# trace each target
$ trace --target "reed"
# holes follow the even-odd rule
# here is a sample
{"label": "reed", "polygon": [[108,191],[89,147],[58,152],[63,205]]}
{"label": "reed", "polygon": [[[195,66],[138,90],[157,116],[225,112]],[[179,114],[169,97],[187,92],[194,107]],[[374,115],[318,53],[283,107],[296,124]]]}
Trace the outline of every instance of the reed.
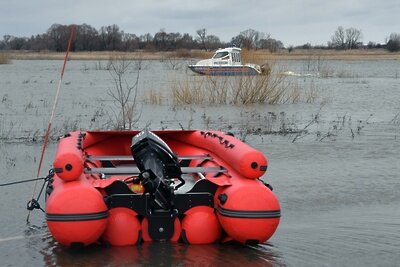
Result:
{"label": "reed", "polygon": [[269,75],[246,76],[232,77],[222,76],[190,76],[184,80],[178,80],[173,82],[172,89],[172,97],[174,105],[188,104],[226,105],[224,104],[237,105],[270,104],[296,103],[301,102],[312,103],[317,99],[318,91],[314,84],[310,85],[310,89],[301,88],[293,79],[279,73],[283,72],[273,68]]}
{"label": "reed", "polygon": [[11,60],[8,54],[4,53],[0,53],[0,64],[8,64],[12,61]]}
{"label": "reed", "polygon": [[345,69],[341,69],[336,72],[336,77],[345,79],[348,78],[358,78],[359,76],[359,75],[350,70]]}
{"label": "reed", "polygon": [[211,51],[197,50],[190,50],[190,56],[191,58],[204,59],[211,58],[213,55],[215,51]]}
{"label": "reed", "polygon": [[172,57],[183,58],[188,58],[192,57],[191,52],[190,50],[186,49],[178,49],[178,51],[177,49]]}
{"label": "reed", "polygon": [[[242,52],[242,57],[244,62],[256,63],[261,61],[264,62],[271,59],[280,60],[308,60],[311,54],[314,59],[320,57],[326,60],[400,60],[400,52],[390,52],[384,49],[368,49],[346,50],[341,51],[337,50],[317,49],[295,49],[289,53],[287,49],[282,49],[272,53],[268,49],[250,50],[251,57],[247,60],[245,48]],[[114,55],[122,55],[128,59],[133,60],[137,59],[148,60],[156,60],[165,59],[170,54],[176,52],[167,51],[162,52],[147,48],[133,52],[102,51],[90,52],[70,52],[70,59],[75,60],[107,60]],[[46,51],[46,50],[37,52],[29,51],[22,51],[11,51],[7,52],[11,59],[47,60],[62,60],[64,57],[64,53]],[[194,50],[189,50],[191,58],[201,59],[210,58],[215,51]],[[177,55],[181,54],[183,58],[187,58],[187,51],[183,50],[182,52],[177,52]]]}
{"label": "reed", "polygon": [[205,100],[202,87],[204,81],[202,78],[200,81],[196,81],[189,78],[189,79],[184,80],[180,81],[175,81],[172,85],[172,90],[173,102],[175,105],[184,104],[202,104]]}
{"label": "reed", "polygon": [[144,98],[145,102],[149,104],[156,105],[162,105],[164,102],[164,96],[162,92],[159,92],[153,89],[149,89],[146,93],[146,94]]}
{"label": "reed", "polygon": [[243,63],[252,63],[261,65],[265,64],[265,62],[269,61],[273,61],[274,57],[274,55],[264,50],[254,50],[242,49],[241,52],[241,59]]}

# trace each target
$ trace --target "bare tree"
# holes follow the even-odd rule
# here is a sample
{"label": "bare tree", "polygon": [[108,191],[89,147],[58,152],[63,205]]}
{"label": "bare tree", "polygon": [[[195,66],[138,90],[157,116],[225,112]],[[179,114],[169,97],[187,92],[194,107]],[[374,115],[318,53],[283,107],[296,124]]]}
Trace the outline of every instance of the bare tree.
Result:
{"label": "bare tree", "polygon": [[333,48],[340,49],[353,49],[357,48],[362,37],[362,33],[360,29],[353,28],[349,28],[345,29],[341,26],[339,26],[332,37],[331,38],[331,44],[330,44]]}
{"label": "bare tree", "polygon": [[192,36],[187,33],[186,32],[178,42],[177,48],[183,48],[188,49],[193,48],[195,45],[195,43]]}
{"label": "bare tree", "polygon": [[104,26],[100,28],[100,33],[102,49],[105,50],[109,50],[114,51],[119,49],[122,41],[122,33],[117,25],[114,24],[109,26]]}
{"label": "bare tree", "polygon": [[53,48],[51,49],[58,52],[66,50],[70,31],[67,25],[55,24],[54,24],[48,29],[47,34],[52,43]]}
{"label": "bare tree", "polygon": [[177,45],[179,41],[182,37],[183,36],[179,33],[168,33],[166,36],[166,49],[169,50],[176,50],[177,46]]}
{"label": "bare tree", "polygon": [[205,45],[206,37],[206,32],[207,32],[205,28],[203,28],[196,31],[196,32],[198,36],[197,39],[201,43],[202,49],[207,50],[206,43]]}
{"label": "bare tree", "polygon": [[256,48],[256,46],[258,43],[260,38],[260,34],[259,32],[252,29],[248,29],[246,30],[241,32],[240,35],[242,38],[242,42],[241,42],[243,47],[249,49]]}
{"label": "bare tree", "polygon": [[136,79],[133,85],[126,79],[126,75],[131,66],[132,61],[128,61],[125,57],[120,56],[110,60],[110,73],[114,82],[115,87],[108,90],[108,95],[113,99],[115,104],[117,108],[117,111],[113,110],[113,112],[116,120],[112,120],[116,129],[132,129],[135,123],[139,120],[140,116],[137,106],[137,95],[139,78],[140,68],[140,61],[137,65],[137,74]]}
{"label": "bare tree", "polygon": [[[261,38],[259,47],[263,49],[268,49],[271,53],[274,52],[278,51],[279,49],[283,49],[284,47],[283,43],[281,41],[273,39],[274,38],[269,38],[267,39],[262,39]],[[292,49],[293,51],[293,48]]]}
{"label": "bare tree", "polygon": [[341,49],[345,49],[345,31],[343,27],[341,26],[339,26],[336,31],[335,31],[333,36],[331,38],[331,44],[333,48]]}
{"label": "bare tree", "polygon": [[153,39],[153,43],[158,50],[166,50],[167,46],[166,42],[167,40],[167,34],[165,30],[166,29],[160,29],[160,31],[155,34]]}
{"label": "bare tree", "polygon": [[266,44],[271,43],[271,41],[277,41],[275,40],[270,38],[270,34],[266,33],[263,33],[252,29],[248,29],[244,31],[243,31],[237,36],[236,36],[231,39],[231,43],[242,48],[251,49],[256,49],[263,48],[261,49],[270,48],[270,46],[266,47],[265,48]]}
{"label": "bare tree", "polygon": [[[167,33],[163,28],[153,36],[148,33],[139,37],[131,33],[126,33],[120,29],[117,25],[104,26],[97,30],[93,27],[87,24],[76,25],[76,31],[72,42],[71,51],[134,51],[140,49],[145,49],[148,51],[168,51],[182,49],[194,49],[199,48],[208,50],[226,46],[227,44],[220,41],[218,36],[212,35],[207,35],[207,30],[203,28],[196,31],[197,35],[194,37],[187,33],[181,34],[179,32],[173,33]],[[29,38],[25,37],[16,37],[9,35],[5,35],[2,41],[0,38],[0,50],[20,49],[35,50],[65,51],[68,43],[69,33],[69,25],[53,24],[45,33],[41,34],[33,35]],[[239,47],[252,48],[256,49],[261,48],[267,44],[269,48],[275,49],[277,43],[267,35],[251,29],[242,32],[237,36],[233,38],[231,43]]]}
{"label": "bare tree", "polygon": [[13,39],[13,36],[9,35],[4,35],[3,37],[3,41],[1,42],[2,44],[2,49],[10,49],[9,46],[10,41]]}
{"label": "bare tree", "polygon": [[219,38],[217,36],[213,35],[207,35],[205,39],[205,42],[208,49],[213,50],[218,48],[221,47],[221,42]]}
{"label": "bare tree", "polygon": [[152,45],[153,40],[153,36],[149,33],[147,33],[145,34],[140,36],[139,39],[139,48],[142,49],[146,48],[147,49],[153,48],[153,43]]}
{"label": "bare tree", "polygon": [[124,51],[134,51],[137,49],[139,49],[139,37],[138,37],[134,34],[127,33],[123,33],[122,36],[122,47]]}
{"label": "bare tree", "polygon": [[98,49],[98,33],[96,29],[91,26],[86,24],[82,24],[77,26],[75,41],[76,41],[76,49],[80,51],[93,51]]}
{"label": "bare tree", "polygon": [[389,40],[386,45],[386,47],[389,51],[393,52],[400,51],[400,33],[391,33],[389,39]]}
{"label": "bare tree", "polygon": [[361,40],[362,34],[361,30],[354,28],[349,28],[345,30],[346,36],[346,43],[347,49],[353,49],[357,48],[359,43]]}

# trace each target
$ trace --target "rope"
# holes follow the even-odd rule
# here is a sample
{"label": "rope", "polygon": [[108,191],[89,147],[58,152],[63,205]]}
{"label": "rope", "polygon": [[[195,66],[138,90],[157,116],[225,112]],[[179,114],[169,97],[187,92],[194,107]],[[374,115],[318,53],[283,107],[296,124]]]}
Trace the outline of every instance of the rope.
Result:
{"label": "rope", "polygon": [[45,178],[44,177],[45,181],[42,185],[41,189],[36,199],[32,198],[27,204],[27,209],[30,211],[34,209],[39,209],[43,212],[45,212],[41,207],[39,203],[39,200],[44,189],[47,183],[52,183],[52,179],[55,173],[55,171],[54,169],[50,169],[49,173]]}
{"label": "rope", "polygon": [[[51,130],[51,126],[54,116],[56,108],[58,101],[61,85],[69,53],[74,33],[75,25],[72,25],[71,28],[70,35],[66,52],[60,78],[59,81],[56,94],[55,97],[51,114],[49,121],[48,126],[44,139],[44,143],[42,149],[39,163],[36,177],[39,177],[41,170],[42,165],[45,151],[48,143],[49,137]],[[36,192],[37,185],[37,181],[36,179],[33,189],[32,195],[32,199],[34,199],[34,196]],[[29,210],[28,215],[26,221],[29,222],[30,212],[32,210]]]}
{"label": "rope", "polygon": [[46,179],[46,177],[38,177],[40,178],[30,179],[18,181],[7,183],[0,184],[0,188],[2,186],[6,186],[18,184],[22,183],[35,181],[40,180]]}

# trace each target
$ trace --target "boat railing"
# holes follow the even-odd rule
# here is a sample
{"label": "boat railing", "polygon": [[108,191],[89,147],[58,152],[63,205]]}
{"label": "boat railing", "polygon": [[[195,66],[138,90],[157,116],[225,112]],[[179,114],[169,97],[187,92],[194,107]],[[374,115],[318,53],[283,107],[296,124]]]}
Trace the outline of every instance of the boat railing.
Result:
{"label": "boat railing", "polygon": [[[109,167],[87,167],[83,170],[85,174],[92,174],[115,175],[138,175],[141,173],[138,167],[134,164],[125,164],[121,166]],[[224,167],[220,166],[216,166],[212,167],[180,167],[182,174],[191,174],[214,173],[223,173],[228,171]],[[134,161],[134,157],[130,155],[108,156],[100,156],[90,155],[92,156],[87,156],[86,160],[91,161],[125,161],[129,162]],[[178,156],[178,160],[212,160],[212,157],[209,155],[190,155],[186,156]],[[204,177],[202,174],[200,177]]]}
{"label": "boat railing", "polygon": [[[85,158],[89,161],[134,161],[134,159],[132,155],[128,155],[126,156],[122,155],[112,156],[96,156],[92,155]],[[212,157],[209,155],[189,155],[187,156],[178,156],[178,159],[181,160],[212,160]]]}
{"label": "boat railing", "polygon": [[[138,175],[141,173],[137,166],[125,166],[123,167],[119,166],[117,167],[98,167],[92,168],[88,167],[84,169],[84,173],[87,174],[94,174],[115,175]],[[194,174],[201,173],[219,173],[228,172],[226,171],[228,170],[221,166],[222,167],[181,167],[181,171],[185,174],[189,174],[194,173]]]}

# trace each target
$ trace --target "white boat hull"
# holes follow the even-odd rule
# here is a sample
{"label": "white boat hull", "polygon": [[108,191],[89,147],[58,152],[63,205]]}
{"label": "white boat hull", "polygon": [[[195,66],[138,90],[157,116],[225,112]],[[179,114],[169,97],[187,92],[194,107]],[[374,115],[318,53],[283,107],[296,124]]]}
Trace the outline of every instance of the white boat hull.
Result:
{"label": "white boat hull", "polygon": [[224,66],[210,66],[192,65],[187,66],[194,72],[202,75],[223,76],[232,76],[253,75],[257,75],[261,74],[261,72],[255,68],[251,66],[246,65]]}

